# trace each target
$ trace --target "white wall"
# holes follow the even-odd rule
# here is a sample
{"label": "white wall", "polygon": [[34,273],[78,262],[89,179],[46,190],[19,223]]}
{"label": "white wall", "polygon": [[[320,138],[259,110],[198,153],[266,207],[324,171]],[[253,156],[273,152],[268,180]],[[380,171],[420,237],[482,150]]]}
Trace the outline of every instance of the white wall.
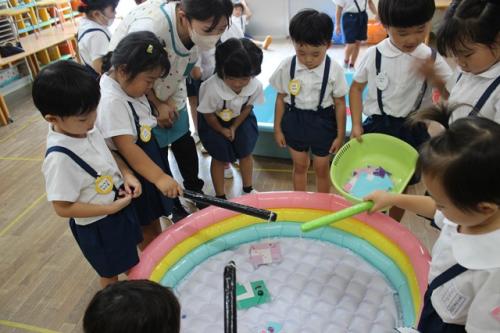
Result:
{"label": "white wall", "polygon": [[261,38],[267,35],[272,35],[273,37],[282,38],[288,36],[288,29],[289,19],[300,10],[306,8],[311,8],[325,12],[334,17],[335,8],[332,0],[246,0],[248,5],[254,14],[247,29],[249,34],[257,38]]}

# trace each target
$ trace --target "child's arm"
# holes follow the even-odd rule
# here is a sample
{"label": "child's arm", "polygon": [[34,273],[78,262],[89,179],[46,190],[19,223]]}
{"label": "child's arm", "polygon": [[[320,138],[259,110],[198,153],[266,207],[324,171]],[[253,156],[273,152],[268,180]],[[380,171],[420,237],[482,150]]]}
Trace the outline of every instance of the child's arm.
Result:
{"label": "child's arm", "polygon": [[374,3],[373,0],[368,0],[368,6],[371,12],[377,17],[378,17],[378,13],[377,8]]}
{"label": "child's arm", "polygon": [[431,58],[429,58],[424,61],[419,68],[419,72],[430,82],[432,86],[439,90],[442,99],[447,100],[449,97],[449,93],[446,87],[446,83],[443,79],[437,72],[435,66],[436,61]]}
{"label": "child's arm", "polygon": [[253,108],[253,105],[246,105],[241,111],[240,115],[233,119],[233,123],[230,127],[230,128],[232,132],[233,139],[234,139],[236,130],[244,121],[249,115],[251,112]]}
{"label": "child's arm", "polygon": [[171,177],[163,172],[163,170],[147,156],[145,152],[134,142],[133,136],[129,135],[120,135],[112,138],[113,142],[116,146],[121,155],[122,155],[134,170],[156,186],[161,191],[163,195],[173,198],[183,193],[179,184]]}
{"label": "child's arm", "polygon": [[431,197],[418,195],[398,194],[382,191],[376,191],[365,197],[364,200],[369,201],[373,201],[374,205],[370,211],[371,212],[375,212],[392,206],[396,206],[405,210],[411,211],[419,215],[429,218],[433,218],[436,212],[436,206],[435,202]]}
{"label": "child's arm", "polygon": [[286,94],[282,93],[278,93],[277,96],[275,106],[274,132],[275,138],[276,143],[277,142],[278,146],[282,148],[286,148],[286,143],[284,135],[281,128],[281,123],[285,110],[285,103],[284,99],[286,95]]}
{"label": "child's arm", "polygon": [[336,7],[336,14],[335,29],[335,33],[338,35],[342,34],[341,33],[341,20],[343,9],[344,8],[338,5]]}
{"label": "child's arm", "polygon": [[133,172],[118,154],[112,151],[113,156],[122,175],[123,176],[125,192],[128,194],[132,194],[133,198],[137,198],[141,195],[142,191],[141,185],[138,179],[135,177]]}
{"label": "child's arm", "polygon": [[337,136],[333,142],[330,149],[330,153],[336,153],[342,146],[344,142],[345,138],[346,116],[346,107],[345,96],[337,98],[334,97],[337,128]]}
{"label": "child's arm", "polygon": [[363,134],[362,119],[362,95],[363,91],[367,84],[367,82],[361,83],[354,80],[350,88],[349,96],[351,117],[352,121],[351,138],[355,138],[359,141],[361,141],[361,135]]}
{"label": "child's arm", "polygon": [[234,138],[234,134],[230,128],[226,128],[221,125],[215,114],[216,113],[203,113],[203,116],[209,125],[211,127],[217,132],[221,134],[229,140],[232,141]]}
{"label": "child's arm", "polygon": [[125,196],[121,197],[109,204],[105,205],[93,204],[77,202],[57,201],[52,201],[54,209],[59,216],[67,218],[85,218],[98,216],[115,214],[124,208],[129,205],[132,199],[132,195],[126,193]]}
{"label": "child's arm", "polygon": [[244,9],[243,12],[244,15],[246,15],[246,19],[248,22],[253,14],[247,4],[245,0],[241,0],[241,3]]}
{"label": "child's arm", "polygon": [[164,102],[159,99],[156,95],[152,89],[147,95],[148,100],[152,102],[158,112],[159,113],[157,117],[158,123],[161,127],[169,128],[173,126],[173,124],[177,118],[178,115],[176,110],[175,103],[170,99]]}

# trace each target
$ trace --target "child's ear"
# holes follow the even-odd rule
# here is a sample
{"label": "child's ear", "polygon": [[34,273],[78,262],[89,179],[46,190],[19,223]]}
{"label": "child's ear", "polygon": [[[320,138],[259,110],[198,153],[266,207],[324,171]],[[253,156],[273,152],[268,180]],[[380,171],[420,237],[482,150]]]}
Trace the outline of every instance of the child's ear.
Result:
{"label": "child's ear", "polygon": [[332,42],[330,41],[326,44],[328,50],[332,45]]}
{"label": "child's ear", "polygon": [[480,202],[477,206],[478,211],[483,214],[487,215],[491,215],[495,213],[499,210],[499,206],[497,204],[489,202]]}
{"label": "child's ear", "polygon": [[48,114],[44,116],[44,119],[48,122],[52,124],[53,124],[57,121],[59,117],[52,115]]}

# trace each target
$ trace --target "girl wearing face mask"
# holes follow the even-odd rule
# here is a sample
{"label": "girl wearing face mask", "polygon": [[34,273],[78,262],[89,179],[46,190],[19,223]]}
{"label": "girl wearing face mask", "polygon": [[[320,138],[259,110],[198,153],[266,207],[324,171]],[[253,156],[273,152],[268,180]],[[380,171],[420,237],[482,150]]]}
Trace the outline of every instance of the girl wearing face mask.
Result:
{"label": "girl wearing face mask", "polygon": [[196,63],[198,56],[198,51],[205,51],[214,48],[222,33],[226,30],[233,8],[231,0],[183,0],[177,1],[149,0],[133,9],[124,19],[115,31],[110,44],[110,50],[114,49],[120,40],[124,38],[130,32],[147,30],[153,32],[165,46],[171,66],[170,73],[164,78],[157,79],[148,97],[158,112],[158,125],[155,129],[155,135],[162,150],[166,154],[170,144],[184,181],[183,185],[186,189],[201,192],[204,184],[198,176],[198,160],[195,143],[189,130],[189,121],[186,103],[187,96],[185,80]]}
{"label": "girl wearing face mask", "polygon": [[77,37],[80,56],[88,72],[92,74],[96,79],[100,76],[102,69],[102,57],[108,53],[108,48],[111,37],[111,33],[107,28],[112,25],[115,17],[116,11],[119,0],[81,0],[80,6],[78,7],[78,11],[86,15],[80,20]]}

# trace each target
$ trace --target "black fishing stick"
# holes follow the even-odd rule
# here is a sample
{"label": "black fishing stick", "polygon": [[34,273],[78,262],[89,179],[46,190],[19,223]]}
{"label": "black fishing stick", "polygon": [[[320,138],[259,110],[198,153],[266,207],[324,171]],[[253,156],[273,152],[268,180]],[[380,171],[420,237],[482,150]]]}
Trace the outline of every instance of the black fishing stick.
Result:
{"label": "black fishing stick", "polygon": [[236,269],[234,261],[230,261],[225,267],[224,272],[224,333],[237,333],[237,317],[236,294]]}
{"label": "black fishing stick", "polygon": [[210,196],[189,190],[183,190],[183,197],[191,200],[198,203],[207,204],[234,211],[266,220],[274,222],[277,220],[277,214],[274,212],[249,206]]}

